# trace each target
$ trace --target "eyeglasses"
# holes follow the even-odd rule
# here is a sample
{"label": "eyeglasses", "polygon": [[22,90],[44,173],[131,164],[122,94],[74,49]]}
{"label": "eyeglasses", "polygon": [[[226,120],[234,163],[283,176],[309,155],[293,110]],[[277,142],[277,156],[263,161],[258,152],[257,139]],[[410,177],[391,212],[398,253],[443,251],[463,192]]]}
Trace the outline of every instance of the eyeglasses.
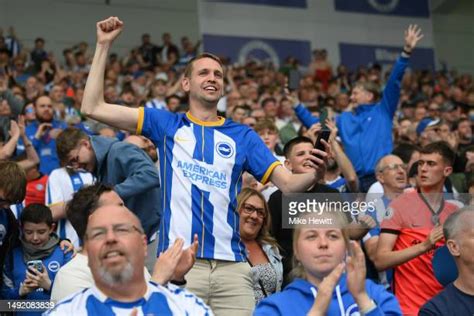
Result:
{"label": "eyeglasses", "polygon": [[385,166],[380,169],[379,172],[383,172],[383,171],[388,169],[388,170],[392,171],[393,170],[397,170],[399,168],[403,169],[401,170],[405,170],[407,169],[407,165],[405,164],[397,164],[393,163]]}
{"label": "eyeglasses", "polygon": [[[112,226],[112,230],[115,236],[120,237],[124,237],[129,235],[135,231],[141,234],[144,234],[143,230],[132,224],[116,224]],[[104,227],[98,227],[100,228],[95,228],[86,233],[86,237],[90,240],[97,241],[101,241],[105,239],[109,230]]]}
{"label": "eyeglasses", "polygon": [[257,208],[252,205],[245,203],[243,203],[242,208],[241,208],[244,213],[248,215],[250,215],[255,212],[257,213],[257,217],[258,217],[262,219],[266,217],[266,213],[264,208]]}
{"label": "eyeglasses", "polygon": [[[74,156],[70,159],[69,159],[66,165],[66,168],[73,169],[74,169],[78,166],[79,162],[79,154],[83,145],[84,144],[80,144],[79,146],[74,149],[70,151],[70,156]],[[75,151],[74,155],[73,152],[73,151]]]}

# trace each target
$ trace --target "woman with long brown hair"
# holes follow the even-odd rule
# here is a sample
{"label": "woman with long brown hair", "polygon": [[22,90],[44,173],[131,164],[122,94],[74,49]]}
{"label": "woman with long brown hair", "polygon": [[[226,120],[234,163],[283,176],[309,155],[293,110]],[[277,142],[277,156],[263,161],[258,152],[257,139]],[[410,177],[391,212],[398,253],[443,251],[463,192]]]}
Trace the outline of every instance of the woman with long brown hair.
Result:
{"label": "woman with long brown hair", "polygon": [[237,209],[240,216],[240,236],[247,249],[247,259],[251,267],[251,273],[256,303],[273,293],[280,291],[283,278],[283,273],[282,258],[279,252],[279,247],[275,239],[270,235],[269,230],[271,226],[271,221],[269,209],[264,197],[260,192],[250,188],[244,188],[239,195]]}

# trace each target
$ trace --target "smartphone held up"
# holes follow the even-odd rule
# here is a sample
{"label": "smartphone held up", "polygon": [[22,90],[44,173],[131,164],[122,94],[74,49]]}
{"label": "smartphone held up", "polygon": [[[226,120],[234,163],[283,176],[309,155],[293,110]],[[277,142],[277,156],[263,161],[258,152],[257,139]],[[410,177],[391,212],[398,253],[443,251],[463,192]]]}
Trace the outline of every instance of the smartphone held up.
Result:
{"label": "smartphone held up", "polygon": [[43,272],[43,265],[41,260],[31,260],[27,262],[27,267],[30,272],[35,271],[32,269],[34,269],[41,273]]}

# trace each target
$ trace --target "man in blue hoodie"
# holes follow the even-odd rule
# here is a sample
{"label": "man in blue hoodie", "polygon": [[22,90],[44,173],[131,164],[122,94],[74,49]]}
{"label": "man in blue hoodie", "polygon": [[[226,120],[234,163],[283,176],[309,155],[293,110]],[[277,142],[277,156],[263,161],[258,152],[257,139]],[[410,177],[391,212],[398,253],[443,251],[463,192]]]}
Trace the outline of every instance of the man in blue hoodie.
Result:
{"label": "man in blue hoodie", "polygon": [[[344,112],[336,118],[336,122],[345,152],[353,164],[359,178],[361,192],[367,192],[370,185],[376,181],[374,171],[376,163],[384,156],[389,154],[393,148],[392,136],[393,118],[399,102],[401,82],[411,54],[417,43],[423,36],[419,27],[411,24],[405,32],[405,43],[402,53],[393,67],[393,69],[379,100],[379,87],[374,83],[369,81],[356,83],[352,90],[350,100],[349,111]],[[307,128],[320,120],[312,116],[310,112],[300,103],[295,103],[295,111],[297,116]]]}
{"label": "man in blue hoodie", "polygon": [[161,214],[160,191],[160,180],[157,169],[148,155],[137,146],[111,138],[96,136],[89,136],[84,132],[76,128],[66,128],[57,139],[57,152],[61,161],[67,161],[68,166],[77,170],[86,170],[92,173],[99,182],[115,186],[114,190],[124,201],[125,205],[137,215],[140,220],[148,239],[149,247],[147,262],[147,267],[151,272],[156,256],[156,234],[158,230]]}

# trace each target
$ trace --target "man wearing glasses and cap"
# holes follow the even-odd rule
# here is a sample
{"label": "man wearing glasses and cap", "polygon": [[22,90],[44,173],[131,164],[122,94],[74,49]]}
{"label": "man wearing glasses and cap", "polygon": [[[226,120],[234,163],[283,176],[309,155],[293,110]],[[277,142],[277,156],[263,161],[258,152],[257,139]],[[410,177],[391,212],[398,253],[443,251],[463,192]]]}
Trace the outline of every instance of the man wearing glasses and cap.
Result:
{"label": "man wearing glasses and cap", "polygon": [[392,287],[404,314],[415,315],[423,304],[443,289],[434,276],[432,265],[434,250],[444,244],[442,226],[447,217],[456,211],[458,206],[444,200],[443,193],[444,180],[452,173],[454,153],[446,142],[435,142],[422,148],[418,165],[417,189],[403,194],[394,200],[387,209],[384,219],[381,224],[381,231],[374,263],[379,271],[394,268],[394,282]]}

